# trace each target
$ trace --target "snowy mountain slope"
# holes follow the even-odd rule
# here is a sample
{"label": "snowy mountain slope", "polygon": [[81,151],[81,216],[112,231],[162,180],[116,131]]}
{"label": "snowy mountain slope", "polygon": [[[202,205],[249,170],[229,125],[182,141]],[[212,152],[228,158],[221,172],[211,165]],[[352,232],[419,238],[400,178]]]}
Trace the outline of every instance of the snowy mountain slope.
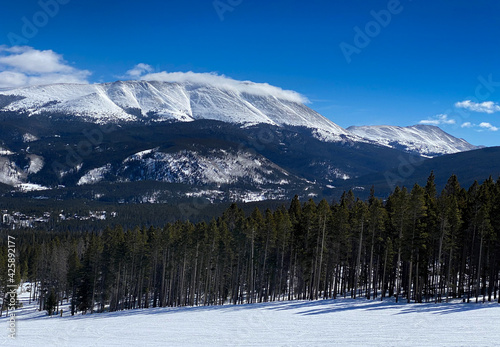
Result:
{"label": "snowy mountain slope", "polygon": [[156,81],[119,81],[110,83],[88,85],[72,84],[59,84],[21,88],[5,91],[0,91],[3,101],[0,105],[4,105],[0,110],[26,112],[30,114],[51,113],[62,113],[68,115],[81,117],[88,121],[101,124],[108,123],[142,121],[186,121],[208,119],[240,124],[261,124],[301,126],[318,130],[321,134],[318,138],[324,141],[338,141],[346,138],[361,140],[298,101],[290,100],[268,93],[252,93],[250,88],[248,92],[209,83],[190,82],[176,83]]}
{"label": "snowy mountain slope", "polygon": [[432,157],[440,155],[449,154],[478,149],[479,147],[473,145],[462,139],[457,138],[445,132],[438,127],[429,125],[417,125],[405,127],[393,126],[387,126],[352,126],[346,129],[353,134],[372,141],[381,145],[423,155],[428,157]]}
{"label": "snowy mountain slope", "polygon": [[[0,91],[0,134],[0,183],[24,190],[37,185],[50,188],[54,197],[64,199],[71,195],[93,199],[99,196],[118,200],[150,194],[156,202],[160,190],[170,190],[167,197],[206,195],[212,200],[230,201],[236,194],[240,200],[248,200],[292,198],[297,192],[309,196],[341,194],[338,187],[349,187],[349,182],[368,175],[388,171],[400,164],[398,157],[405,151],[429,157],[477,148],[432,126],[394,127],[351,127],[347,131],[304,105],[305,99],[298,94],[263,84],[222,80],[196,80],[184,76],[186,80],[168,81],[122,81],[100,84],[59,84],[36,86]],[[119,185],[125,188],[112,191],[110,187]],[[137,188],[148,190],[147,194],[132,190]],[[101,126],[112,123],[119,126]]]}
{"label": "snowy mountain slope", "polygon": [[116,180],[124,182],[148,180],[172,183],[182,183],[192,185],[206,185],[211,184],[224,185],[240,183],[252,185],[274,185],[278,186],[290,184],[290,175],[278,166],[261,156],[247,152],[232,153],[222,149],[214,150],[204,154],[193,151],[185,150],[173,153],[164,153],[156,149],[142,151],[126,158],[122,163],[113,169],[111,164],[90,170],[81,177],[77,184],[80,185],[98,183],[107,176],[109,180]]}
{"label": "snowy mountain slope", "polygon": [[0,168],[0,181],[7,185],[4,190],[29,183],[51,188],[43,193],[63,200],[71,196],[118,201],[124,200],[135,202],[134,198],[159,193],[160,197],[154,201],[171,201],[172,197],[200,194],[210,200],[225,201],[251,201],[267,199],[288,199],[296,194],[319,195],[326,185],[337,186],[339,181],[390,168],[397,164],[397,150],[364,142],[355,142],[345,138],[341,141],[320,141],[313,135],[319,129],[265,124],[240,124],[203,119],[186,122],[126,122],[112,127],[86,122],[80,117],[60,117],[56,115],[36,114],[29,117],[26,113],[5,112],[0,127],[2,152],[8,161]]}
{"label": "snowy mountain slope", "polygon": [[25,181],[27,175],[11,160],[7,157],[3,156],[0,156],[0,182],[9,185],[16,185],[21,183]]}
{"label": "snowy mountain slope", "polygon": [[25,161],[27,164],[23,169],[16,164],[15,158],[10,158],[13,154],[12,152],[4,150],[4,155],[0,155],[0,183],[17,188],[22,192],[48,189],[42,185],[30,183],[28,180],[30,175],[38,173],[44,166],[44,161],[43,157],[32,154],[25,155]]}
{"label": "snowy mountain slope", "polygon": [[[189,122],[128,123],[113,127],[99,125],[65,118],[60,120],[42,115],[29,116],[13,112],[4,114],[0,127],[1,138],[0,165],[0,198],[12,196],[12,190],[25,191],[48,187],[49,191],[17,194],[20,200],[43,197],[49,197],[55,201],[78,198],[96,201],[135,203],[142,202],[170,202],[182,198],[200,198],[215,202],[291,199],[295,194],[305,197],[317,196],[339,198],[344,190],[363,188],[367,195],[374,184],[378,194],[386,194],[390,188],[384,175],[390,171],[394,177],[400,177],[401,157],[406,158],[410,155],[399,150],[368,141],[362,142],[341,141],[335,142],[322,142],[313,137],[314,130],[301,127],[273,126],[268,124],[244,125],[208,120],[196,120]],[[440,156],[420,163],[411,177],[404,176],[397,184],[411,184],[424,181],[432,170],[445,180],[454,172],[466,183],[483,180],[491,175],[498,178],[498,149],[485,149]],[[24,142],[28,130],[32,142]]]}

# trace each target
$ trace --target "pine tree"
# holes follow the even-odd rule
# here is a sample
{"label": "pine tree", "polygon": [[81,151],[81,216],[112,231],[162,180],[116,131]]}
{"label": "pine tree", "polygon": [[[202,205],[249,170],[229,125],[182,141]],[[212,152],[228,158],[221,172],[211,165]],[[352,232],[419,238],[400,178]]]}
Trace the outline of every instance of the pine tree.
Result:
{"label": "pine tree", "polygon": [[51,315],[56,311],[57,303],[57,297],[54,289],[51,289],[46,301],[45,300],[45,304],[44,308],[47,312],[49,316],[53,316]]}
{"label": "pine tree", "polygon": [[[382,201],[375,197],[374,187],[371,188],[369,203],[368,229],[371,235],[370,246],[370,257],[368,275],[368,282],[367,299],[371,298],[373,287],[373,298],[377,298],[377,287],[376,283],[378,279],[378,262],[374,265],[375,250],[381,248],[380,242],[383,240],[381,237],[385,230],[385,225],[387,221],[387,214]],[[381,254],[377,254],[377,259],[380,259]]]}
{"label": "pine tree", "polygon": [[71,315],[75,315],[77,307],[79,303],[79,298],[77,293],[81,280],[81,265],[79,257],[77,251],[76,244],[72,244],[72,249],[68,258],[68,266],[67,281],[69,289],[71,293]]}
{"label": "pine tree", "polygon": [[357,200],[354,206],[352,215],[353,227],[358,237],[356,242],[357,246],[357,251],[355,267],[354,282],[352,286],[352,291],[351,296],[355,299],[357,296],[358,289],[360,285],[360,277],[362,274],[362,270],[363,266],[362,261],[362,252],[364,244],[364,235],[366,231],[366,227],[368,220],[368,209],[365,203],[361,200]]}
{"label": "pine tree", "polygon": [[[428,235],[426,231],[425,217],[427,217],[427,210],[425,198],[426,191],[417,184],[416,183],[411,192],[409,202],[409,224],[408,236],[406,238],[410,244],[410,248],[408,284],[407,299],[409,303],[411,299],[412,283],[414,283],[415,293],[414,297],[419,301],[421,296],[420,290],[421,280],[419,273],[420,267],[420,257],[422,249],[426,243]],[[416,262],[415,271],[415,279],[412,277],[414,261]]]}
{"label": "pine tree", "polygon": [[392,227],[396,234],[395,241],[397,249],[397,255],[395,281],[396,302],[398,302],[401,291],[403,280],[402,272],[403,250],[405,243],[403,236],[405,235],[409,216],[409,197],[406,188],[401,189],[397,186],[388,200],[388,206],[390,217]]}

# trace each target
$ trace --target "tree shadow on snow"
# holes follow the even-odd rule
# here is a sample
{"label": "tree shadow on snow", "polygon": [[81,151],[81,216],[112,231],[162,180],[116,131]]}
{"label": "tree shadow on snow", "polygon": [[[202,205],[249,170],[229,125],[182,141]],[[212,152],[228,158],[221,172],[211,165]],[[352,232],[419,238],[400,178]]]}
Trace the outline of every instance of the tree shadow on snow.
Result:
{"label": "tree shadow on snow", "polygon": [[146,316],[160,314],[166,315],[178,313],[183,313],[187,314],[194,313],[217,311],[221,313],[232,313],[236,311],[248,310],[277,311],[289,310],[298,311],[293,313],[299,315],[308,316],[313,315],[330,314],[338,312],[357,311],[395,310],[394,315],[399,315],[415,313],[449,314],[489,308],[496,308],[500,307],[497,303],[441,303],[437,304],[431,303],[413,303],[407,304],[406,301],[396,303],[392,297],[384,301],[376,300],[369,300],[362,298],[355,299],[345,298],[334,299],[307,301],[281,301],[247,304],[211,306],[172,307],[140,309],[132,309],[119,311],[89,314],[91,313],[83,314],[79,313],[74,316],[70,316],[66,311],[63,317],[49,317],[41,313],[38,315],[30,317],[23,317],[23,320],[52,319],[60,319],[64,320],[69,319],[75,320],[86,319],[101,319],[131,316]]}
{"label": "tree shadow on snow", "polygon": [[376,302],[368,300],[362,299],[353,300],[348,298],[347,302],[335,302],[329,301],[329,307],[317,308],[300,312],[301,315],[313,315],[326,314],[345,311],[353,311],[357,310],[362,311],[370,311],[395,310],[394,314],[399,315],[415,313],[425,313],[438,314],[442,315],[463,312],[472,311],[489,308],[499,308],[500,306],[496,303],[449,303],[410,303],[402,302],[396,303],[393,301],[380,301]]}

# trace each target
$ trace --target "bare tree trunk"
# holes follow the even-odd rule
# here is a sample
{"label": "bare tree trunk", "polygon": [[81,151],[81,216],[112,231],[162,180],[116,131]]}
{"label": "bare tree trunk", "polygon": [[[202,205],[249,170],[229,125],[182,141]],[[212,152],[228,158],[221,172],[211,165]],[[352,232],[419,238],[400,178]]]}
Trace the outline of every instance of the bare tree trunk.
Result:
{"label": "bare tree trunk", "polygon": [[318,274],[316,284],[316,299],[318,299],[318,292],[319,284],[321,276],[322,267],[323,259],[323,253],[325,240],[326,226],[326,217],[325,215],[322,231],[322,239],[321,244],[320,257],[318,269]]}
{"label": "bare tree trunk", "polygon": [[420,285],[419,276],[419,267],[420,265],[419,260],[420,252],[417,252],[416,270],[415,283],[415,298],[416,302],[420,303],[422,302],[421,297]]}
{"label": "bare tree trunk", "polygon": [[265,274],[267,262],[267,257],[269,241],[269,235],[270,231],[268,230],[267,229],[266,245],[265,243],[264,257],[263,261],[262,270],[260,278],[259,300],[259,302],[262,302],[263,298],[263,293],[265,285],[264,284]]}
{"label": "bare tree trunk", "polygon": [[403,227],[402,225],[400,226],[399,235],[398,256],[397,261],[396,282],[396,304],[399,300],[400,290],[400,283],[402,274],[401,271],[401,254],[402,232]]}
{"label": "bare tree trunk", "polygon": [[[439,243],[438,260],[437,264],[438,268],[437,274],[438,278],[438,282],[439,294],[436,293],[435,301],[436,303],[441,301],[441,292],[442,284],[441,286],[442,280],[441,281],[442,274],[442,270],[441,272],[442,267],[441,265],[442,247],[444,239],[445,233],[445,221],[442,221],[441,226],[441,234]],[[439,301],[438,299],[439,296]]]}
{"label": "bare tree trunk", "polygon": [[450,251],[448,268],[447,275],[446,284],[447,282],[446,297],[446,301],[448,304],[449,300],[449,293],[451,284],[450,282],[451,270],[453,255],[453,237],[452,235]]}
{"label": "bare tree trunk", "polygon": [[165,296],[166,287],[165,283],[166,279],[167,255],[168,251],[164,250],[163,255],[163,259],[162,266],[163,264],[162,275],[161,283],[160,298],[160,306],[165,308],[166,304],[166,294]]}
{"label": "bare tree trunk", "polygon": [[480,249],[478,262],[477,273],[476,292],[476,304],[478,301],[480,288],[481,272],[482,255],[483,245],[483,233],[481,233],[480,244]]}
{"label": "bare tree trunk", "polygon": [[195,293],[196,289],[197,269],[198,264],[199,248],[199,243],[197,242],[196,246],[196,250],[194,262],[195,262],[192,276],[192,280],[190,292],[190,297],[189,302],[190,300],[190,305],[193,306],[194,304]]}
{"label": "bare tree trunk", "polygon": [[371,246],[370,257],[369,272],[368,276],[368,280],[367,299],[369,300],[371,299],[371,295],[373,278],[373,265],[374,245],[374,241],[375,231],[373,228],[372,233]]}
{"label": "bare tree trunk", "polygon": [[253,303],[254,291],[255,289],[254,274],[254,230],[252,227],[251,251],[250,260],[250,270],[249,268],[250,274],[250,291],[249,296],[250,294],[249,300],[246,300],[250,303]]}
{"label": "bare tree trunk", "polygon": [[383,275],[382,280],[382,286],[381,301],[384,299],[386,291],[385,287],[386,273],[387,264],[388,252],[388,247],[386,247],[384,263]]}
{"label": "bare tree trunk", "polygon": [[361,221],[361,226],[358,249],[356,270],[354,288],[354,299],[356,299],[356,295],[357,295],[359,276],[361,271],[361,257],[362,247],[363,237],[364,221]]}

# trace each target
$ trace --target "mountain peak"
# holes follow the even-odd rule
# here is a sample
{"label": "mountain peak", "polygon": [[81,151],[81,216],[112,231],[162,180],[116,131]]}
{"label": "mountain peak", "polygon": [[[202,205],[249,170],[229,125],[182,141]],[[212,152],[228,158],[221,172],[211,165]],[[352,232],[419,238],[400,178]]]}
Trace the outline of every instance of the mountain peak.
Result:
{"label": "mountain peak", "polygon": [[145,122],[177,121],[184,122],[207,119],[239,124],[267,124],[279,126],[300,126],[312,129],[319,139],[327,141],[339,141],[346,137],[355,138],[344,129],[304,105],[305,99],[297,93],[266,84],[232,80],[225,77],[208,74],[178,74],[150,75],[151,80],[121,81],[99,84],[56,84],[26,87],[0,92],[0,110],[26,112],[31,115],[45,113],[62,114],[94,123]]}
{"label": "mountain peak", "polygon": [[414,153],[430,157],[472,150],[480,148],[469,143],[463,139],[457,138],[447,133],[437,126],[431,125],[418,124],[405,127],[384,125],[374,126],[352,126],[346,129],[353,134],[384,146],[403,150],[407,152]]}
{"label": "mountain peak", "polygon": [[197,87],[202,86],[208,86],[217,88],[239,94],[249,94],[263,96],[273,96],[277,98],[299,103],[305,104],[309,102],[307,98],[299,93],[291,90],[285,90],[279,87],[274,86],[267,83],[258,83],[246,80],[242,81],[233,79],[224,75],[218,75],[214,73],[195,73],[191,72],[167,72],[151,73],[141,77],[141,81],[150,81],[175,83]]}

